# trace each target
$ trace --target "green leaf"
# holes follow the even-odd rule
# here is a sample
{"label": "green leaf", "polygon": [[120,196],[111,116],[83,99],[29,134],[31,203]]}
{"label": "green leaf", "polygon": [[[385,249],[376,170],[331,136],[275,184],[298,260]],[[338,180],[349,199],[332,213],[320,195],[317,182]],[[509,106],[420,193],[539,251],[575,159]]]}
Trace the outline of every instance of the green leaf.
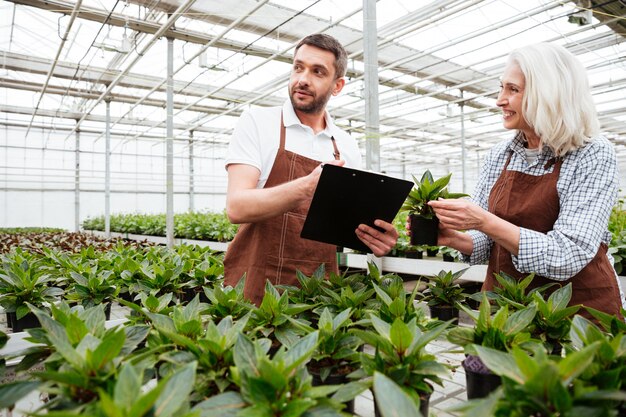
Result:
{"label": "green leaf", "polygon": [[91,358],[92,362],[90,365],[90,369],[95,370],[101,369],[115,358],[120,352],[124,344],[125,338],[125,334],[123,329],[119,329],[117,332],[109,333],[106,337],[95,350]]}
{"label": "green leaf", "polygon": [[195,380],[196,362],[192,362],[182,367],[168,378],[161,382],[165,385],[163,392],[166,395],[160,395],[155,404],[154,417],[169,417],[179,410],[184,403],[188,402],[188,397],[193,388]]}
{"label": "green leaf", "polygon": [[38,388],[41,384],[41,382],[29,381],[17,381],[1,385],[0,386],[0,408],[5,409],[13,407],[18,401],[32,391]]}
{"label": "green leaf", "polygon": [[559,372],[566,384],[569,384],[575,377],[579,375],[593,362],[596,352],[601,345],[599,341],[594,343],[578,351],[570,353],[558,364]]}
{"label": "green leaf", "polygon": [[419,411],[419,405],[414,402],[413,398],[406,393],[394,382],[389,378],[379,372],[375,372],[374,375],[373,389],[376,400],[376,406],[382,417],[404,417],[413,416],[417,417],[422,415]]}
{"label": "green leaf", "polygon": [[524,384],[524,379],[512,355],[490,348],[478,345],[475,345],[474,347],[480,358],[487,367],[494,373],[498,375],[507,377],[520,384]]}
{"label": "green leaf", "polygon": [[236,417],[240,409],[244,408],[247,404],[243,400],[240,394],[236,392],[224,392],[226,393],[219,394],[199,403],[191,409],[194,411],[200,411],[200,417]]}
{"label": "green leaf", "polygon": [[84,364],[84,359],[80,356],[69,342],[66,332],[64,327],[53,319],[43,311],[31,305],[30,308],[37,317],[47,333],[47,336],[54,347],[61,355],[66,360],[76,369],[81,369]]}
{"label": "green leaf", "polygon": [[408,348],[413,340],[413,336],[407,325],[399,318],[397,318],[392,325],[390,329],[390,339],[395,347],[397,352],[404,353]]}
{"label": "green leaf", "polygon": [[127,363],[122,368],[118,377],[116,385],[115,384],[114,395],[115,403],[120,407],[126,409],[131,409],[133,405],[140,396],[142,383],[140,375],[136,372],[135,367],[131,364]]}
{"label": "green leaf", "polygon": [[285,369],[286,373],[290,373],[294,369],[303,363],[307,362],[317,347],[319,332],[317,331],[309,334],[298,341],[292,348],[288,349],[285,355]]}

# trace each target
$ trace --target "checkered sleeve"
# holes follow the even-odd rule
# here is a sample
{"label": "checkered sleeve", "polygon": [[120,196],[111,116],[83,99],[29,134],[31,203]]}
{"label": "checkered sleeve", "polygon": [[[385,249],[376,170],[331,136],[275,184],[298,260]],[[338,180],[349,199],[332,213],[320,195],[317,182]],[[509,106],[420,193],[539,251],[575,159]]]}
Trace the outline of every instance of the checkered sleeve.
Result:
{"label": "checkered sleeve", "polygon": [[[511,257],[515,268],[524,273],[535,272],[539,275],[548,277],[555,280],[566,280],[575,275],[593,259],[601,243],[610,243],[610,234],[607,229],[609,216],[617,197],[618,181],[616,158],[612,145],[605,138],[598,138],[587,146],[574,152],[565,159],[557,187],[559,192],[560,212],[552,231],[545,234],[522,228],[520,232],[519,249],[518,256]],[[564,170],[566,162],[571,165]]]}

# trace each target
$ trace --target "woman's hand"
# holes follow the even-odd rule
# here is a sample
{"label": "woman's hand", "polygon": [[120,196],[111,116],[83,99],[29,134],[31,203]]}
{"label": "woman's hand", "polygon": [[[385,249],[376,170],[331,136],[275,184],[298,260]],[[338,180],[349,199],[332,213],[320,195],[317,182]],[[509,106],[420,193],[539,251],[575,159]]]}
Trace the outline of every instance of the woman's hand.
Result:
{"label": "woman's hand", "polygon": [[434,210],[440,222],[440,228],[444,229],[463,230],[483,230],[484,225],[487,220],[489,213],[471,201],[464,199],[442,199],[435,201],[431,201],[428,203]]}
{"label": "woman's hand", "polygon": [[374,225],[384,230],[382,231],[378,230],[365,224],[360,224],[355,232],[358,238],[371,249],[374,255],[379,257],[385,255],[395,246],[398,237],[398,233],[391,223],[379,219],[374,221]]}

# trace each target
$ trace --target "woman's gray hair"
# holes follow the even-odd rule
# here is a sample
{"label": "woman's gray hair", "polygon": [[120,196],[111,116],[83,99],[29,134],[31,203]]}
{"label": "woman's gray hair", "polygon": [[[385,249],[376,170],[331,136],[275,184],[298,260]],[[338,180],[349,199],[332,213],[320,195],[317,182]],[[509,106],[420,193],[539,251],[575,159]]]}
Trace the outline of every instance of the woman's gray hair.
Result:
{"label": "woman's gray hair", "polygon": [[557,156],[562,156],[567,152],[581,147],[599,132],[599,123],[587,76],[586,70],[578,59],[563,47],[547,43],[539,43],[515,49],[509,56],[509,63],[517,63],[525,77],[525,87],[522,106],[525,119],[541,139],[542,146],[549,146]]}

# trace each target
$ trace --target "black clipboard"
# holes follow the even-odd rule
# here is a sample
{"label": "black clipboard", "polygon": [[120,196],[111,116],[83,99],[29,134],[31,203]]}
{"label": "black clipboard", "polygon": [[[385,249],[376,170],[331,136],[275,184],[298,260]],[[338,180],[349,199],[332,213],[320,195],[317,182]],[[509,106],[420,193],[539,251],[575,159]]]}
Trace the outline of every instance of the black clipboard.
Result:
{"label": "black clipboard", "polygon": [[381,219],[391,223],[413,186],[413,182],[376,173],[332,165],[324,164],[301,234],[304,238],[345,247],[364,252],[372,252],[356,235],[355,231],[359,224],[366,224],[374,227],[374,220]]}

